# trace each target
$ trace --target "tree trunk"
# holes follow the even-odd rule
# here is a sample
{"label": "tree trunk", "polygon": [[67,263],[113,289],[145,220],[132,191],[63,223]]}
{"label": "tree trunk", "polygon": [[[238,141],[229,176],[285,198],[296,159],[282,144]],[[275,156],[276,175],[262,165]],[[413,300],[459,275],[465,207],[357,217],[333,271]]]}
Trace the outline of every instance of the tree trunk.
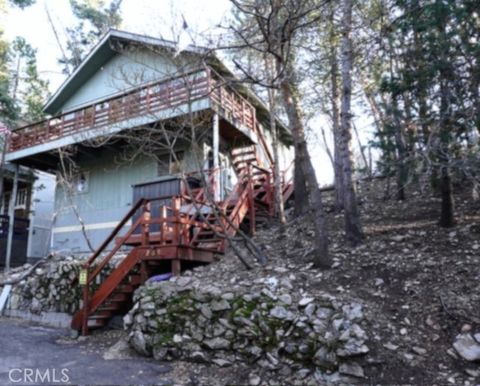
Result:
{"label": "tree trunk", "polygon": [[446,83],[449,75],[442,71],[441,90],[440,113],[440,143],[437,148],[438,160],[440,164],[440,172],[439,185],[441,196],[441,213],[439,223],[440,226],[445,227],[453,227],[455,224],[454,207],[454,203],[452,183],[449,170],[449,156],[450,140],[451,134],[449,130],[449,125],[450,119],[448,106],[450,97],[449,92],[449,87]]}
{"label": "tree trunk", "polygon": [[300,143],[296,141],[294,135],[294,150],[295,154],[294,163],[294,212],[297,217],[306,213],[308,209],[308,204],[304,197],[307,197],[306,178],[301,162],[301,159],[296,155],[302,152]]}
{"label": "tree trunk", "polygon": [[451,67],[452,63],[448,54],[446,32],[445,33],[446,21],[444,18],[439,20],[439,24],[437,28],[439,33],[439,41],[441,49],[439,54],[441,66],[439,72],[440,82],[439,139],[436,151],[438,155],[437,159],[440,169],[440,178],[439,178],[441,198],[441,213],[439,225],[443,227],[450,227],[455,226],[454,203],[452,183],[450,173],[450,163],[451,143],[453,142],[451,108],[451,92],[452,84],[454,84],[453,71]]}
{"label": "tree trunk", "polygon": [[338,70],[337,49],[335,41],[334,14],[334,7],[331,3],[330,24],[330,73],[332,116],[332,129],[334,140],[334,174],[335,196],[335,210],[341,212],[344,208],[344,202],[343,202],[345,194],[344,189],[344,182],[342,159],[340,148],[340,132],[339,125],[340,118],[338,102],[339,97],[338,84]]}
{"label": "tree trunk", "polygon": [[[307,194],[301,197],[304,202],[305,207],[309,206],[314,216],[315,234],[315,240],[314,263],[316,267],[327,268],[331,267],[332,263],[328,253],[328,238],[325,217],[321,195],[314,169],[309,156],[305,135],[302,114],[297,93],[297,89],[293,76],[293,69],[289,68],[287,72],[289,76],[283,77],[281,84],[281,89],[286,111],[296,146],[295,147],[295,161],[296,173],[298,168],[301,175],[305,178],[303,186],[304,186]],[[295,191],[296,198],[299,193]],[[297,178],[297,172],[294,177]],[[308,200],[304,199],[308,196]]]}
{"label": "tree trunk", "polygon": [[450,174],[447,166],[443,166],[441,169],[440,187],[441,193],[441,214],[439,224],[442,227],[452,227],[455,225],[454,208],[453,190],[452,185]]}
{"label": "tree trunk", "polygon": [[405,136],[403,130],[402,123],[399,117],[398,101],[396,95],[392,95],[392,121],[394,124],[395,141],[398,155],[397,160],[397,170],[396,174],[397,180],[397,193],[396,198],[400,201],[405,200],[405,187],[407,182],[408,176],[408,171],[406,163],[407,147],[406,149]]}
{"label": "tree trunk", "polygon": [[340,133],[340,149],[343,167],[344,197],[344,208],[345,230],[348,242],[353,246],[359,245],[363,242],[364,236],[362,231],[353,182],[352,171],[353,158],[351,148],[351,78],[353,54],[352,53],[351,31],[352,21],[352,0],[342,0],[343,15],[342,26],[341,70],[342,74],[342,91]]}
{"label": "tree trunk", "polygon": [[275,210],[280,223],[285,224],[286,220],[285,218],[283,198],[283,181],[281,180],[280,167],[280,160],[278,148],[279,147],[278,138],[278,131],[276,123],[275,112],[275,91],[272,87],[268,91],[269,99],[270,121],[270,126],[272,134],[272,142],[274,162],[273,168],[274,174]]}

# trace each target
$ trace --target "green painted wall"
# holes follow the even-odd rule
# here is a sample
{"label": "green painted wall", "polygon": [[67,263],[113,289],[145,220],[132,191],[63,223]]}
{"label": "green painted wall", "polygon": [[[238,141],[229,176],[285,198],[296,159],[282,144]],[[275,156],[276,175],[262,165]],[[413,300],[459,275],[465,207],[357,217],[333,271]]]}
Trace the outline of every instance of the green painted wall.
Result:
{"label": "green painted wall", "polygon": [[146,48],[137,48],[116,55],[106,63],[81,87],[77,91],[74,95],[65,101],[60,110],[67,111],[91,102],[125,90],[133,87],[137,87],[141,84],[168,77],[181,74],[190,69],[199,68],[200,63],[191,62],[187,62],[183,56],[173,58],[169,55],[159,52],[154,52]]}

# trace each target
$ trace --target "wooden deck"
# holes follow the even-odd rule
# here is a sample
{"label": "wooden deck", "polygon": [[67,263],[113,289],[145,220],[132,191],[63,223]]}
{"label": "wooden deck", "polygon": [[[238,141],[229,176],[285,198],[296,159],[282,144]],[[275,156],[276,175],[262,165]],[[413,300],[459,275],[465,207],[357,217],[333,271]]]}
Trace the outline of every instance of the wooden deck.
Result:
{"label": "wooden deck", "polygon": [[250,131],[256,132],[256,115],[255,108],[244,98],[229,86],[225,80],[214,72],[211,68],[207,68],[150,83],[77,109],[16,129],[11,136],[9,147],[9,153],[46,143],[72,135],[79,134],[92,129],[100,129],[139,117],[158,114],[163,111],[207,98],[211,101],[211,107],[229,121]]}

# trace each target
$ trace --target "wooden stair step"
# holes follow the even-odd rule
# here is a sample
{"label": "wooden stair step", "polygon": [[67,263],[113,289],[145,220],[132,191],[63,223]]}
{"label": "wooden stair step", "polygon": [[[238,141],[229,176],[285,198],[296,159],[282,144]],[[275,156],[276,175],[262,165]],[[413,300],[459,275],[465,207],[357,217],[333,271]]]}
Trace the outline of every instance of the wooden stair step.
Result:
{"label": "wooden stair step", "polygon": [[115,291],[117,292],[124,293],[130,293],[134,291],[136,287],[130,284],[120,284]]}
{"label": "wooden stair step", "polygon": [[247,157],[243,158],[240,158],[236,160],[233,161],[233,165],[238,165],[242,163],[255,162],[257,161],[256,157]]}
{"label": "wooden stair step", "polygon": [[113,292],[109,299],[110,302],[123,302],[128,300],[128,296],[124,293],[119,293]]}
{"label": "wooden stair step", "polygon": [[132,285],[138,285],[142,284],[141,276],[139,275],[129,275],[128,278],[128,283]]}
{"label": "wooden stair step", "polygon": [[121,309],[122,307],[122,303],[118,302],[114,302],[116,303],[108,304],[104,303],[104,305],[100,306],[98,309],[98,311],[117,311]]}
{"label": "wooden stair step", "polygon": [[89,315],[89,319],[108,319],[112,317],[113,316],[113,312],[108,310],[104,310],[100,311],[98,310],[93,313],[94,314]]}
{"label": "wooden stair step", "polygon": [[87,324],[89,329],[92,329],[104,327],[106,325],[107,321],[106,319],[92,319],[88,318]]}

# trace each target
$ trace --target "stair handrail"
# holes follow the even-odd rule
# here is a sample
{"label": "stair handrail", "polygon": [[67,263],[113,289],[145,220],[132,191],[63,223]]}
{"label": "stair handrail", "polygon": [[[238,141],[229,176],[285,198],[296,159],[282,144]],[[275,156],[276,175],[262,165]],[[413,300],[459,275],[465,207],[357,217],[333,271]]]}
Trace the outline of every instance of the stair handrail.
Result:
{"label": "stair handrail", "polygon": [[[96,277],[105,267],[111,259],[118,251],[124,243],[129,238],[130,238],[138,226],[144,223],[143,217],[139,217],[126,234],[122,236],[120,240],[114,247],[95,268],[88,276],[87,281],[87,285],[91,283]],[[91,267],[89,265],[86,269]]]}
{"label": "stair handrail", "polygon": [[100,254],[106,248],[119,232],[128,221],[135,213],[146,201],[145,199],[139,199],[137,202],[129,211],[117,225],[104,242],[97,249],[94,253],[87,261],[84,265],[90,266],[94,261]]}
{"label": "stair handrail", "polygon": [[255,131],[258,137],[266,155],[271,167],[275,165],[274,159],[269,148],[265,138],[261,130],[257,121],[255,123]]}
{"label": "stair handrail", "polygon": [[[286,169],[285,169],[281,172],[282,174],[282,181],[285,185],[286,181],[286,175],[289,170],[293,168],[294,164],[294,160],[292,160],[289,164]],[[292,176],[289,180],[289,181],[293,180],[293,174]]]}

